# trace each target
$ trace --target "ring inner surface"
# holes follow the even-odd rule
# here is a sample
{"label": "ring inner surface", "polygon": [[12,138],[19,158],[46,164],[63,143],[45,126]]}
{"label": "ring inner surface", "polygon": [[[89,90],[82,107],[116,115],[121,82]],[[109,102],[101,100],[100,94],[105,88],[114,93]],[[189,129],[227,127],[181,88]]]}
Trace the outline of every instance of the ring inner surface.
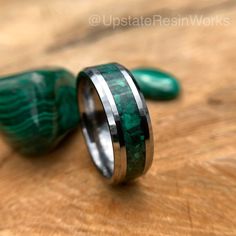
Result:
{"label": "ring inner surface", "polygon": [[96,90],[92,83],[87,78],[82,78],[80,90],[80,95],[82,95],[82,102],[80,107],[82,122],[83,130],[87,143],[90,152],[93,160],[95,164],[105,177],[110,178],[112,177],[114,170],[114,154],[111,136],[109,127],[104,109],[100,99]]}

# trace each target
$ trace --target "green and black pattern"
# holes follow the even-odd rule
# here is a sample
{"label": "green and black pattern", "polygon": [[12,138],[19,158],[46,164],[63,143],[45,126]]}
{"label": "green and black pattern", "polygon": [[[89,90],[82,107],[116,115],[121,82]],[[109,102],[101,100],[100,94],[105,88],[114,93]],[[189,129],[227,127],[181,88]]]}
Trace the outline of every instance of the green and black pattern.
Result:
{"label": "green and black pattern", "polygon": [[69,72],[63,69],[57,68],[50,69],[43,69],[25,72],[16,75],[0,78],[0,127],[1,131],[12,144],[15,147],[21,151],[28,154],[39,154],[47,152],[55,146],[67,133],[78,125],[79,119],[74,76]]}
{"label": "green and black pattern", "polygon": [[140,114],[134,97],[132,91],[123,75],[118,67],[114,64],[109,64],[96,67],[96,68],[102,75],[106,81],[110,89],[115,101],[120,117],[124,140],[126,146],[127,160],[127,171],[126,178],[127,180],[135,178],[142,175],[145,165],[145,136],[144,131],[142,127],[142,123]]}

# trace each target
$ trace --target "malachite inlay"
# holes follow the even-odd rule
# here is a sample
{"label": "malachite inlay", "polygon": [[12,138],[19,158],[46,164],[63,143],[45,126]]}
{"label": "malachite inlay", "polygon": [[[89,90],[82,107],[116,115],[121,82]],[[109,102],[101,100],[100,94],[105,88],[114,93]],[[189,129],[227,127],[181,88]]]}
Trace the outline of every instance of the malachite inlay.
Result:
{"label": "malachite inlay", "polygon": [[140,88],[140,89],[146,98],[150,98],[156,100],[168,100],[176,98],[180,93],[181,88],[179,83],[177,79],[172,75],[168,73],[156,69],[150,68],[136,68],[138,69],[133,69],[131,72],[135,78]]}
{"label": "malachite inlay", "polygon": [[22,73],[0,78],[0,130],[12,144],[16,148],[22,152],[28,154],[39,154],[44,153],[50,150],[70,131],[78,125],[79,119],[76,91],[75,85],[76,85],[75,77],[69,71],[59,68],[48,68],[46,69],[40,69],[32,71],[27,71]]}
{"label": "malachite inlay", "polygon": [[126,147],[127,159],[127,170],[126,179],[132,179],[140,176],[143,172],[145,165],[145,135],[142,127],[140,114],[134,97],[132,92],[126,80],[118,67],[114,64],[110,64],[106,65],[103,65],[96,67],[105,79],[110,89],[113,96],[120,116],[122,129],[125,143]]}

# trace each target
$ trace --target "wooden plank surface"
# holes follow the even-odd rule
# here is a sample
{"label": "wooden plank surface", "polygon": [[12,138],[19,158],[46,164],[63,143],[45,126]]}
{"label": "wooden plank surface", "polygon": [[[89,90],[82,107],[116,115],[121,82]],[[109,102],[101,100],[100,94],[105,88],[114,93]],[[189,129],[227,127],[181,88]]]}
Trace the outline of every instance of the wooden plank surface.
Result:
{"label": "wooden plank surface", "polygon": [[[236,31],[235,18],[236,2],[232,0],[183,1],[165,0],[156,1],[152,0],[122,0],[118,1],[104,0],[96,1],[86,0],[42,0],[38,1],[28,0],[0,0],[0,75],[47,65],[56,65],[65,67],[76,73],[86,66],[113,61],[119,62],[129,68],[140,66],[154,66],[170,71],[180,79],[183,87],[183,94],[178,100],[169,102],[158,102],[148,101],[154,132],[155,152],[154,163],[148,174],[134,183],[118,187],[109,186],[99,175],[91,163],[81,133],[79,129],[72,135],[54,152],[40,158],[25,158],[14,151],[0,139],[0,236],[25,235],[138,235],[181,236],[185,235],[208,236],[236,235],[236,82],[235,78],[236,48],[235,41]],[[214,19],[210,26],[200,23],[167,26],[153,21],[151,26],[142,26],[133,25],[112,27],[101,23],[95,27],[88,23],[93,14],[101,17],[141,17],[153,19],[154,15],[169,19],[175,17],[188,18],[192,16]],[[227,20],[222,25],[216,19]]]}

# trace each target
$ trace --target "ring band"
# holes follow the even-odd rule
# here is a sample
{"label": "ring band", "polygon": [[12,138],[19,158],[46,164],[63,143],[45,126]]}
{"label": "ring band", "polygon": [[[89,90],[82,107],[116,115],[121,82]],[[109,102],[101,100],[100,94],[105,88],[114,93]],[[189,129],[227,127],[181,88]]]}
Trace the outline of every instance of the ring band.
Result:
{"label": "ring band", "polygon": [[113,183],[119,183],[128,181],[136,178],[146,173],[151,165],[153,157],[153,137],[151,124],[149,114],[143,96],[140,92],[130,72],[122,66],[116,63],[113,63],[86,68],[80,72],[77,79],[78,99],[81,121],[82,130],[91,156],[94,163],[103,176]]}

